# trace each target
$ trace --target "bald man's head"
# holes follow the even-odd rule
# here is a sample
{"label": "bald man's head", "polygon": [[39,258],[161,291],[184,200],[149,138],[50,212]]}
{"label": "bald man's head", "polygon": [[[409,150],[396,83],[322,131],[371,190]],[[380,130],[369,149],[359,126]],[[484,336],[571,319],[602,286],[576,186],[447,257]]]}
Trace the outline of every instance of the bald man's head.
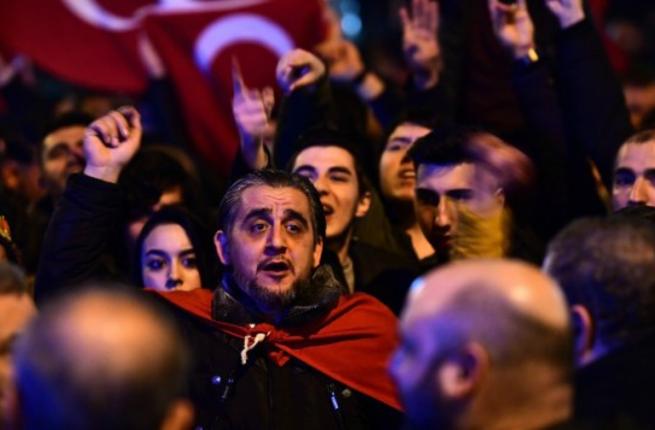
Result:
{"label": "bald man's head", "polygon": [[437,425],[446,428],[457,428],[476,420],[485,427],[481,417],[488,413],[489,400],[493,400],[494,408],[500,413],[500,405],[525,404],[526,400],[553,385],[568,386],[573,358],[568,317],[565,301],[556,284],[536,268],[518,262],[494,260],[472,260],[454,263],[432,272],[415,282],[402,316],[401,327],[403,343],[396,354],[391,369],[405,401],[409,418],[420,428]]}
{"label": "bald man's head", "polygon": [[185,347],[170,322],[151,306],[131,294],[96,290],[68,297],[44,309],[17,344],[14,358],[16,370],[16,388],[21,420],[24,428],[77,429],[145,429],[160,428],[184,390],[188,358]]}

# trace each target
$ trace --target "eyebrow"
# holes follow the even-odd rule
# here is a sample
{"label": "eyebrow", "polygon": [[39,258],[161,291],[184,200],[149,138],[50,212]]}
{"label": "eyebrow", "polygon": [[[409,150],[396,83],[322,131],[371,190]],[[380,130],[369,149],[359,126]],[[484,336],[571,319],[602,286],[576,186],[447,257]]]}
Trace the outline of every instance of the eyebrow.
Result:
{"label": "eyebrow", "polygon": [[342,166],[333,166],[335,167],[330,167],[328,170],[328,172],[333,173],[343,173],[352,176],[353,173],[352,172],[349,168]]}
{"label": "eyebrow", "polygon": [[[635,174],[633,170],[629,168],[625,167],[620,167],[616,168],[614,173],[617,174],[630,174],[634,175]],[[650,169],[648,170],[652,170],[654,169]]]}
{"label": "eyebrow", "polygon": [[317,171],[316,170],[313,166],[309,165],[302,165],[293,170],[294,173],[303,172],[314,173]]}
{"label": "eyebrow", "polygon": [[244,224],[252,219],[264,218],[269,219],[270,219],[272,211],[268,208],[257,208],[250,211],[249,211],[247,215],[243,218],[242,224]]}
{"label": "eyebrow", "polygon": [[153,255],[164,257],[167,255],[164,251],[157,249],[149,249],[145,254],[146,257]]}
{"label": "eyebrow", "polygon": [[393,136],[389,139],[388,143],[397,142],[410,144],[414,140],[409,137],[403,136]]}
{"label": "eyebrow", "polygon": [[308,228],[309,224],[306,218],[299,212],[292,209],[286,209],[284,213],[284,220],[296,220],[300,222],[303,226],[303,227]]}

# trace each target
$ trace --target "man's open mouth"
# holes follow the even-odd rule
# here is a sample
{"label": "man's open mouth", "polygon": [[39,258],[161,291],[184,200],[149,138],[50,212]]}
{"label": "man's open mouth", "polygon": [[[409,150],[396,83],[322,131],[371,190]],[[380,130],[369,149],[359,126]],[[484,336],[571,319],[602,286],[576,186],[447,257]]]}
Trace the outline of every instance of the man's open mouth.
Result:
{"label": "man's open mouth", "polygon": [[260,266],[260,270],[266,272],[276,275],[281,275],[291,271],[291,266],[288,262],[281,260],[273,261],[266,262]]}

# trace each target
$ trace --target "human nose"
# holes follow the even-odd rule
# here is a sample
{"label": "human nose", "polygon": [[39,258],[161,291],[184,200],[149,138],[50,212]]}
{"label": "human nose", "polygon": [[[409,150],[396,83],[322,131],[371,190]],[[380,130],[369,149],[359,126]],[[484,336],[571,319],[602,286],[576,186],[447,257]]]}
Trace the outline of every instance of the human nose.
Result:
{"label": "human nose", "polygon": [[323,176],[318,176],[313,182],[313,184],[316,189],[319,193],[320,194],[327,194],[329,190],[329,181]]}
{"label": "human nose", "polygon": [[269,234],[267,238],[267,244],[268,248],[275,250],[282,250],[286,249],[286,236],[284,233],[284,229],[282,225],[278,224],[269,230]]}
{"label": "human nose", "polygon": [[437,208],[437,212],[435,216],[435,222],[437,225],[442,227],[449,226],[451,221],[449,211],[449,203],[445,197],[439,200]]}
{"label": "human nose", "polygon": [[647,185],[645,179],[642,177],[638,177],[635,181],[630,191],[629,198],[629,204],[643,204],[647,202]]}
{"label": "human nose", "polygon": [[166,283],[166,289],[173,289],[183,284],[182,275],[181,277],[182,271],[181,264],[179,261],[175,261],[170,264],[170,267]]}

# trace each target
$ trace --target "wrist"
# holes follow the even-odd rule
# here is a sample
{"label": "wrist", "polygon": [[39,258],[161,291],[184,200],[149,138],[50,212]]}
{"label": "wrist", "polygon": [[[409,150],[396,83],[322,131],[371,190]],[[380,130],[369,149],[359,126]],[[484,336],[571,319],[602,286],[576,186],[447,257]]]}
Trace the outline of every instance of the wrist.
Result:
{"label": "wrist", "polygon": [[512,51],[512,56],[515,61],[519,61],[525,58],[533,58],[536,54],[536,48],[535,44],[531,42],[531,43],[519,47],[515,47]]}
{"label": "wrist", "polygon": [[514,58],[514,65],[517,70],[530,70],[534,66],[539,63],[540,59],[540,55],[535,48],[530,48],[523,56]]}
{"label": "wrist", "polygon": [[122,169],[121,168],[106,166],[97,166],[87,165],[84,170],[84,174],[87,176],[110,183],[117,183]]}

